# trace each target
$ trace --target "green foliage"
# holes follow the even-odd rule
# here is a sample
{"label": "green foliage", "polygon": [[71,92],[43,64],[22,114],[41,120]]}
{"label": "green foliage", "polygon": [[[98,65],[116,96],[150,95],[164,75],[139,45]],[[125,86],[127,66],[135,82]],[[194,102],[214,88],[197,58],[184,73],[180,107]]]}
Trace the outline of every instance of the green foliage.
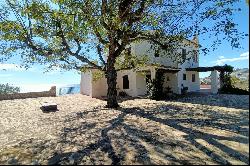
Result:
{"label": "green foliage", "polygon": [[[216,37],[209,48],[214,49],[220,44],[226,40],[231,43],[231,47],[240,47],[239,42],[246,34],[238,31],[237,26],[234,22],[232,15],[239,10],[236,4],[239,0],[217,0],[189,1],[187,4],[186,1],[152,0],[135,1],[123,0],[114,0],[110,1],[104,0],[86,0],[82,1],[70,0],[31,0],[19,1],[6,0],[1,2],[0,11],[0,62],[6,61],[13,56],[20,56],[25,67],[38,63],[48,67],[50,70],[54,66],[68,70],[75,69],[79,71],[84,71],[84,66],[90,66],[105,72],[116,72],[113,70],[120,70],[124,68],[134,68],[146,65],[144,55],[125,57],[125,61],[120,61],[120,57],[127,47],[142,40],[147,41],[163,49],[165,56],[177,62],[182,62],[181,55],[176,51],[183,47],[182,43],[189,45],[191,44],[186,39],[192,39],[195,35],[202,36],[205,34]],[[156,87],[154,95],[157,99],[159,91],[160,85],[158,81],[153,81]],[[112,85],[116,84],[115,75],[113,73],[108,82]],[[116,106],[114,93],[107,93],[114,96],[109,97],[110,101]],[[208,48],[200,48],[201,51],[208,52]],[[116,90],[109,85],[109,92]]]}
{"label": "green foliage", "polygon": [[249,91],[249,80],[242,80],[236,77],[237,76],[232,76],[231,79],[232,84],[234,88],[237,88],[242,89],[248,91]]}
{"label": "green foliage", "polygon": [[244,95],[249,95],[249,91],[238,88],[232,87],[223,87],[219,89],[219,93],[224,94],[229,94]]}
{"label": "green foliage", "polygon": [[19,93],[20,91],[20,89],[21,88],[17,87],[12,86],[7,83],[8,84],[0,84],[0,94],[6,94]]}
{"label": "green foliage", "polygon": [[225,64],[223,67],[223,68],[220,72],[220,78],[222,85],[221,84],[222,88],[227,88],[225,89],[229,88],[232,88],[233,86],[232,81],[231,74],[233,71],[233,67],[229,65]]}
{"label": "green foliage", "polygon": [[[18,55],[22,58],[24,65],[29,66],[35,63],[55,65],[67,70],[76,69],[81,71],[81,66],[87,64],[98,68],[102,70],[106,69],[102,59],[109,54],[110,45],[115,45],[115,50],[119,50],[115,56],[119,57],[124,49],[133,42],[137,42],[141,40],[147,40],[169,52],[164,54],[170,57],[174,60],[178,60],[178,55],[173,54],[180,46],[175,42],[182,42],[186,39],[191,39],[195,35],[206,34],[218,36],[212,44],[211,48],[215,48],[220,42],[222,38],[229,41],[233,47],[239,47],[239,39],[245,37],[244,33],[238,31],[236,25],[233,21],[231,16],[239,10],[236,4],[239,0],[217,0],[191,1],[187,3],[183,1],[154,0],[136,1],[125,1],[121,0],[105,1],[88,0],[84,1],[67,0],[29,1],[14,1],[6,0],[1,3],[0,12],[0,60],[1,62]],[[142,59],[134,56],[131,63],[127,61],[117,70],[124,67],[139,66],[136,64],[142,64]],[[207,54],[207,48],[202,48],[199,50],[206,50]],[[98,61],[98,63],[90,63],[93,61]],[[196,25],[197,21],[199,24],[198,28]]]}
{"label": "green foliage", "polygon": [[224,67],[224,71],[221,71],[220,76],[220,78],[222,82],[222,86],[219,90],[219,93],[224,94],[230,94],[245,95],[249,95],[249,90],[236,87],[241,81],[240,79],[234,76],[231,76],[231,74],[233,71],[233,67],[229,65],[225,65]]}
{"label": "green foliage", "polygon": [[100,80],[100,79],[105,77],[105,73],[101,71],[98,70],[92,73],[94,75],[92,77],[94,82]]}
{"label": "green foliage", "polygon": [[159,71],[158,72],[157,70],[155,79],[151,80],[150,79],[147,85],[148,94],[149,98],[155,100],[159,100],[164,99],[164,94],[163,85],[165,77],[164,76],[163,72]]}

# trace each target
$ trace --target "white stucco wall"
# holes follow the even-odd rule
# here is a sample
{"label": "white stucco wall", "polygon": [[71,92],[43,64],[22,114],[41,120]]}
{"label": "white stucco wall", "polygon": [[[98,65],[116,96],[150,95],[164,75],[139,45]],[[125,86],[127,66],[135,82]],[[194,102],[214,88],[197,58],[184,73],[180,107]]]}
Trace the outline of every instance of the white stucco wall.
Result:
{"label": "white stucco wall", "polygon": [[170,58],[166,56],[166,52],[164,50],[160,49],[159,52],[160,57],[155,57],[155,50],[153,46],[150,42],[146,41],[140,41],[142,42],[134,43],[131,46],[132,53],[136,55],[137,56],[144,56],[146,55],[149,59],[149,63],[153,64],[155,63],[167,66],[177,67],[177,63],[175,62]]}
{"label": "white stucco wall", "polygon": [[92,72],[90,71],[86,71],[88,72],[81,73],[81,77],[80,88],[80,93],[85,95],[92,96]]}
{"label": "white stucco wall", "polygon": [[[126,70],[122,71],[119,71],[117,74],[117,82],[118,94],[121,91],[123,91],[127,93],[128,95],[133,97],[137,96],[136,81],[136,72],[131,70]],[[123,76],[126,76],[124,75],[128,75],[129,83],[129,89],[123,89]]]}
{"label": "white stucco wall", "polygon": [[[193,72],[188,71],[187,73],[187,77],[188,81],[189,92],[193,92],[201,90],[200,89],[200,85],[199,72],[195,72],[191,71]],[[195,82],[192,82],[192,74],[195,74]]]}
{"label": "white stucco wall", "polygon": [[[198,62],[194,62],[193,55],[193,51],[199,49],[194,45],[187,41],[181,44],[180,45],[180,49],[176,50],[180,53],[183,52],[181,48],[185,48],[187,53],[187,58],[190,58],[190,60],[186,60],[183,64],[178,64],[170,58],[166,57],[166,53],[163,49],[159,51],[160,57],[155,57],[155,51],[153,48],[151,43],[147,41],[140,41],[142,42],[131,43],[131,54],[139,56],[147,55],[149,57],[150,63],[158,63],[167,66],[177,68],[181,68],[181,71],[175,74],[167,73],[165,78],[166,80],[169,75],[170,81],[165,80],[164,87],[170,86],[174,93],[181,93],[181,84],[188,87],[189,91],[196,91],[200,90],[200,81],[198,72],[186,72],[185,68],[194,68],[199,66],[199,54],[198,57]],[[132,96],[145,95],[146,93],[146,84],[145,75],[142,75],[138,72],[130,70],[126,70],[117,72],[117,85],[118,93],[121,91],[125,91],[128,95]],[[106,96],[107,92],[107,82],[105,78],[95,81],[93,81],[93,76],[91,72],[87,72],[82,74],[81,79],[81,93],[95,97]],[[129,89],[123,89],[123,76],[128,74],[129,84]],[[196,81],[192,83],[192,74],[196,74]],[[187,77],[186,81],[183,80],[183,73],[186,73]],[[151,76],[154,77],[153,70],[151,71]],[[91,71],[94,72],[94,70]]]}
{"label": "white stucco wall", "polygon": [[[182,43],[181,45],[180,43],[180,49],[176,50],[180,53],[182,52],[182,48],[186,49],[187,55],[186,54],[187,60],[183,63],[178,65],[178,68],[184,69],[187,68],[192,68],[199,67],[199,57],[198,48],[194,46],[196,45],[190,45],[186,43]],[[193,56],[193,51],[197,51],[198,61],[196,62],[194,61]]]}
{"label": "white stucco wall", "polygon": [[146,81],[146,77],[145,73],[139,72],[137,72],[136,75],[136,83],[137,95],[145,95],[147,94]]}
{"label": "white stucco wall", "polygon": [[[184,87],[188,87],[188,92],[192,92],[199,91],[200,89],[200,83],[199,72],[191,71],[187,71],[183,69],[184,70],[179,71],[178,74],[178,82],[179,94],[181,91],[181,85],[182,83]],[[195,74],[195,82],[192,82],[192,74]],[[186,80],[183,80],[183,74],[186,74]]]}
{"label": "white stucco wall", "polygon": [[[92,97],[98,97],[107,96],[107,88],[108,90],[107,80],[103,74],[103,77],[98,79],[99,80],[93,80],[92,78]],[[93,74],[99,70],[92,70],[92,74]]]}
{"label": "white stucco wall", "polygon": [[[165,77],[163,85],[164,88],[170,87],[173,92],[174,93],[178,93],[178,86],[177,73],[165,73],[164,75]],[[169,76],[169,81],[167,80],[168,78]]]}

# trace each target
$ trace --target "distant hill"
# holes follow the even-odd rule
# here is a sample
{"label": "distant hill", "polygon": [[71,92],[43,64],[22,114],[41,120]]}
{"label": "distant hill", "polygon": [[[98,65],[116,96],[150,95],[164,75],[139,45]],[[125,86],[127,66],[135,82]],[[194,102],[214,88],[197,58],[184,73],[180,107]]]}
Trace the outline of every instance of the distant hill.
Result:
{"label": "distant hill", "polygon": [[248,68],[244,68],[242,69],[235,69],[231,75],[234,76],[235,76],[241,80],[249,80],[249,69]]}
{"label": "distant hill", "polygon": [[[242,89],[247,89],[248,91],[249,87],[249,70],[248,68],[245,68],[241,69],[236,69],[232,72],[231,76],[234,76],[239,79],[234,85],[234,86]],[[200,79],[201,84],[205,84],[210,85],[211,83],[211,74],[210,76],[203,78]]]}

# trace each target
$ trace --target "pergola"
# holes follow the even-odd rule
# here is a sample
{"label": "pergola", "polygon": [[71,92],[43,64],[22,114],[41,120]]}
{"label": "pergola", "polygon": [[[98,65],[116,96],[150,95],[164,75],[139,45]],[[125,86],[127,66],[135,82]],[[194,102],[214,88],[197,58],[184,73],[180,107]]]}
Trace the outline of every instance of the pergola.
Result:
{"label": "pergola", "polygon": [[[215,94],[219,93],[218,92],[218,78],[217,71],[222,73],[226,72],[230,72],[233,70],[227,66],[214,66],[212,67],[202,67],[190,68],[186,68],[186,71],[190,71],[203,72],[207,72],[211,71],[211,92]],[[220,84],[222,83],[221,81]]]}

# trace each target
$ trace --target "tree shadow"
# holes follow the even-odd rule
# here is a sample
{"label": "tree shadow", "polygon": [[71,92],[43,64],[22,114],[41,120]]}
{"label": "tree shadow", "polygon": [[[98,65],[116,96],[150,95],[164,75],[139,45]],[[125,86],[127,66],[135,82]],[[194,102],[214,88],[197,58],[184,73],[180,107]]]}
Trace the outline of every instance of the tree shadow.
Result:
{"label": "tree shadow", "polygon": [[[191,94],[182,95],[178,95],[173,99],[170,101],[175,101],[187,103],[197,104],[211,106],[215,106],[231,108],[240,109],[249,110],[249,95],[241,95],[241,97],[239,99],[238,95],[232,95],[214,94],[197,94],[189,93]],[[242,102],[237,101],[240,99],[241,101]],[[239,104],[240,103],[242,104]]]}
{"label": "tree shadow", "polygon": [[[38,151],[37,154],[45,155],[49,165],[55,164],[70,165],[77,164],[81,165],[86,164],[111,164],[115,165],[130,164],[142,164],[146,165],[159,164],[208,164],[207,162],[215,164],[235,164],[231,161],[238,161],[244,164],[249,164],[248,152],[242,151],[239,147],[235,147],[230,144],[224,144],[225,141],[236,144],[249,146],[249,116],[242,112],[232,114],[209,109],[205,106],[201,105],[193,107],[188,107],[178,104],[160,102],[138,107],[134,107],[130,105],[114,110],[101,107],[97,107],[93,109],[67,115],[64,120],[64,125],[60,133],[59,138],[42,149],[50,149],[53,153],[46,155],[47,151]],[[34,145],[30,143],[25,143],[25,147]],[[42,142],[35,146],[44,146]]]}
{"label": "tree shadow", "polygon": [[[211,154],[211,151],[209,149],[195,141],[196,139],[200,139],[205,140],[205,141],[221,150],[225,153],[232,158],[236,159],[234,160],[239,160],[245,163],[245,164],[249,164],[249,159],[248,155],[243,154],[234,149],[223,144],[217,141],[222,140],[232,141],[245,144],[249,144],[249,128],[244,131],[239,131],[239,127],[235,129],[236,124],[233,125],[214,122],[218,119],[212,119],[213,117],[211,119],[203,121],[204,120],[198,120],[189,118],[185,119],[180,119],[176,118],[170,119],[163,119],[155,117],[155,113],[145,113],[145,111],[141,109],[137,109],[136,111],[132,110],[126,111],[123,110],[123,112],[134,115],[138,117],[142,117],[171,127],[187,134],[184,138],[193,144],[201,150],[206,154]],[[234,136],[230,137],[221,136],[214,134],[203,132],[200,131],[192,128],[185,127],[180,123],[186,123],[191,124],[195,126],[199,126],[208,127],[219,128],[222,130],[227,130],[238,133],[247,137]],[[215,153],[212,154],[214,155],[209,155],[214,161],[220,164],[229,164],[231,163],[227,159],[223,158]],[[243,124],[247,127],[249,125],[249,121],[246,120]],[[234,118],[229,116],[229,120]],[[168,110],[164,113],[168,114]],[[216,117],[218,116],[218,112],[215,116]],[[243,132],[243,134],[241,133],[239,132]]]}
{"label": "tree shadow", "polygon": [[[64,153],[57,153],[49,159],[48,164],[69,164],[70,159],[74,158],[73,164],[80,164],[83,158],[100,149],[103,153],[107,154],[108,158],[112,161],[111,164],[117,165],[126,163],[125,159],[127,155],[127,146],[135,149],[134,159],[132,161],[142,164],[157,164],[152,159],[149,151],[146,145],[151,147],[151,150],[164,156],[163,158],[167,159],[168,163],[181,164],[191,164],[198,160],[197,156],[189,156],[188,160],[177,157],[171,153],[167,153],[159,147],[164,147],[168,149],[178,148],[182,149],[189,148],[192,146],[198,149],[212,161],[218,164],[232,164],[231,159],[239,161],[249,165],[249,159],[248,155],[229,146],[221,143],[220,141],[230,141],[241,144],[249,144],[249,129],[242,127],[249,124],[248,118],[240,114],[236,116],[224,114],[217,111],[209,110],[203,110],[207,117],[204,119],[197,119],[194,114],[180,106],[166,105],[160,105],[150,108],[142,108],[136,107],[119,109],[120,113],[117,117],[107,121],[107,125],[104,127],[95,131],[95,132],[100,134],[97,140],[93,143],[84,146],[77,151]],[[157,133],[148,132],[139,127],[132,124],[126,119],[134,115],[137,119],[141,118],[146,119],[153,123],[158,123],[162,125],[170,127],[185,134],[183,137],[186,142],[176,141],[172,139],[166,138],[160,141],[157,137],[158,137]],[[78,125],[78,127],[64,130],[61,139],[61,141],[66,143],[65,138],[72,134],[75,138],[78,135],[71,132],[77,132],[82,134],[86,133],[86,130],[91,130],[96,127],[97,124],[89,124],[83,123]],[[226,136],[214,133],[202,131],[198,129],[206,127],[220,130],[222,131],[235,133],[237,135]],[[206,146],[196,140],[202,140],[221,151],[219,152]],[[187,117],[185,118],[179,118],[176,115],[182,114],[186,113]],[[167,118],[159,118],[159,115],[169,116]],[[187,127],[182,124],[188,124],[194,127]],[[74,146],[78,143],[70,141]],[[118,143],[119,146],[114,146],[114,142]],[[112,132],[119,132],[118,136]],[[165,109],[159,109],[159,107],[163,107]],[[74,123],[74,118],[70,120]],[[119,143],[122,139],[123,143]],[[74,138],[69,139],[74,141]],[[80,118],[81,113],[78,114]],[[78,146],[82,146],[80,143]],[[94,111],[95,113],[98,109]]]}

